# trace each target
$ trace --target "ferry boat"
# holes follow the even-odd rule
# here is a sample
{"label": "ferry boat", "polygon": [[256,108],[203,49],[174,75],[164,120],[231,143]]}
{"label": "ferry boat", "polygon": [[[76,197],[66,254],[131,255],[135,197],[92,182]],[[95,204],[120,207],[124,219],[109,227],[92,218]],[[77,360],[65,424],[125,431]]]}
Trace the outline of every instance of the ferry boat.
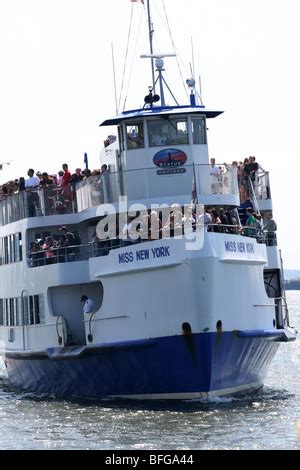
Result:
{"label": "ferry boat", "polygon": [[[207,122],[220,116],[223,111],[209,109],[197,101],[194,78],[188,80],[190,98],[187,104],[165,104],[164,56],[151,51],[149,57],[156,75],[141,108],[125,111],[103,122],[102,126],[117,126],[117,137],[106,140],[101,159],[105,166],[101,175],[87,178],[73,186],[32,188],[3,197],[0,203],[1,233],[0,337],[2,354],[11,384],[39,393],[68,397],[147,399],[189,399],[250,393],[262,387],[268,368],[281,342],[294,341],[297,332],[290,326],[285,296],[280,253],[275,239],[270,244],[264,235],[251,227],[241,226],[239,214],[250,204],[263,219],[272,206],[268,172],[257,173],[255,181],[248,177],[247,186],[239,185],[236,165],[217,165],[217,177],[209,158],[207,135]],[[227,223],[209,218],[209,210],[228,212]],[[148,18],[150,26],[150,1],[146,0]]]}

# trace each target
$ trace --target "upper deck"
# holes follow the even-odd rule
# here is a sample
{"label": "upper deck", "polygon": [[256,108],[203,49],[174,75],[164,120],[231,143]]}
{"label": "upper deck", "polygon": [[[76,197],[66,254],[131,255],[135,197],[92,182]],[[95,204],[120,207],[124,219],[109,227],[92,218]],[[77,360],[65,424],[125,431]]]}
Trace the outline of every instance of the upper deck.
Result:
{"label": "upper deck", "polygon": [[[2,226],[24,219],[43,216],[56,216],[81,213],[93,207],[96,216],[96,208],[104,204],[110,204],[114,206],[112,210],[118,212],[127,211],[128,207],[124,208],[124,200],[128,205],[141,204],[149,208],[153,205],[189,204],[193,201],[202,204],[212,206],[239,206],[240,202],[239,187],[237,177],[237,167],[225,164],[217,164],[218,173],[217,180],[209,162],[206,119],[220,115],[223,111],[211,111],[202,106],[164,107],[152,107],[125,112],[101,124],[105,126],[114,124],[118,126],[118,140],[106,147],[101,156],[102,163],[106,163],[109,169],[100,176],[89,177],[81,182],[62,188],[58,186],[35,188],[8,195],[0,201],[0,222]],[[268,175],[265,173],[260,175],[256,190],[260,203],[270,199]]]}

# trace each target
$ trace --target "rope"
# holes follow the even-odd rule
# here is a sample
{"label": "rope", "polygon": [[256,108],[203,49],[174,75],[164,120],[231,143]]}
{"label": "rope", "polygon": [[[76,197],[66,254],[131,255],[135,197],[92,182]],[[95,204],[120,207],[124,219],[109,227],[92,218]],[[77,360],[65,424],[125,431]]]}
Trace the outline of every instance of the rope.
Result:
{"label": "rope", "polygon": [[127,45],[126,49],[124,66],[123,71],[122,81],[120,95],[118,105],[118,109],[119,111],[121,99],[123,90],[125,74],[126,72],[126,67],[128,54],[130,38],[131,34],[132,23],[133,15],[133,5],[132,3],[131,11],[130,22],[128,34]]}
{"label": "rope", "polygon": [[142,19],[143,13],[144,15],[145,9],[141,10],[140,19],[135,43],[133,55],[132,59],[131,66],[128,79],[128,83],[125,95],[124,103],[123,107],[123,111],[124,111],[126,104],[127,97],[131,79],[132,74],[133,70],[134,60],[136,52],[138,41],[140,33]]}

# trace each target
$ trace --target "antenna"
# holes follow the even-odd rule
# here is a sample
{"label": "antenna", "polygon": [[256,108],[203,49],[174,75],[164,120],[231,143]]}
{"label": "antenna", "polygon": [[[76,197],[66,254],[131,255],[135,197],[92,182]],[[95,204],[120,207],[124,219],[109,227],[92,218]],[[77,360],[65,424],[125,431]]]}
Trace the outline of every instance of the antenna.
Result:
{"label": "antenna", "polygon": [[195,70],[194,55],[193,39],[191,36],[191,43],[192,59],[192,76],[194,79],[195,75]]}
{"label": "antenna", "polygon": [[203,105],[202,96],[202,86],[201,81],[201,77],[199,74],[199,92],[200,104]]}
{"label": "antenna", "polygon": [[157,53],[153,54],[144,54],[139,57],[144,58],[150,58],[153,62],[153,59],[156,59],[155,63],[156,67],[156,71],[158,72],[158,76],[157,79],[154,84],[155,85],[157,81],[159,81],[160,91],[161,102],[161,106],[165,106],[165,102],[164,91],[163,83],[165,84],[172,96],[177,105],[178,105],[178,103],[175,98],[173,94],[165,80],[162,73],[164,70],[164,60],[162,60],[166,57],[176,57],[176,53]]}
{"label": "antenna", "polygon": [[113,72],[114,86],[115,102],[116,112],[116,116],[118,113],[117,97],[116,84],[116,80],[115,69],[114,52],[113,43],[111,43],[112,55],[112,60]]}
{"label": "antenna", "polygon": [[[150,54],[153,55],[153,32],[154,34],[153,24],[151,20],[150,5],[150,0],[147,0],[147,4],[148,24],[149,36],[150,50]],[[151,59],[152,79],[152,85],[153,91],[155,94],[155,80],[154,65],[154,61],[152,57]]]}

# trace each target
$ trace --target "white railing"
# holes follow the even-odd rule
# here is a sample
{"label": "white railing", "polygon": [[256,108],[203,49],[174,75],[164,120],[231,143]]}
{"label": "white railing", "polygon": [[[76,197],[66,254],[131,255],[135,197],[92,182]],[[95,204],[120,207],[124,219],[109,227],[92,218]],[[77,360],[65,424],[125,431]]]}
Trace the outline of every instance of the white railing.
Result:
{"label": "white railing", "polygon": [[[227,167],[220,165],[221,170],[217,183],[212,181],[211,165],[180,165],[175,167],[167,166],[134,170],[129,170],[121,172],[108,172],[101,176],[92,176],[75,185],[69,185],[63,188],[59,187],[49,187],[32,191],[27,190],[11,195],[0,201],[0,226],[25,218],[52,215],[62,215],[76,213],[92,207],[96,207],[105,203],[118,203],[120,197],[125,196],[130,200],[142,200],[168,198],[172,198],[174,202],[180,202],[180,197],[185,196],[191,200],[200,199],[202,195],[230,195],[239,196],[239,191],[236,167]],[[254,189],[257,199],[270,199],[269,175],[265,172],[257,175],[254,185]]]}

